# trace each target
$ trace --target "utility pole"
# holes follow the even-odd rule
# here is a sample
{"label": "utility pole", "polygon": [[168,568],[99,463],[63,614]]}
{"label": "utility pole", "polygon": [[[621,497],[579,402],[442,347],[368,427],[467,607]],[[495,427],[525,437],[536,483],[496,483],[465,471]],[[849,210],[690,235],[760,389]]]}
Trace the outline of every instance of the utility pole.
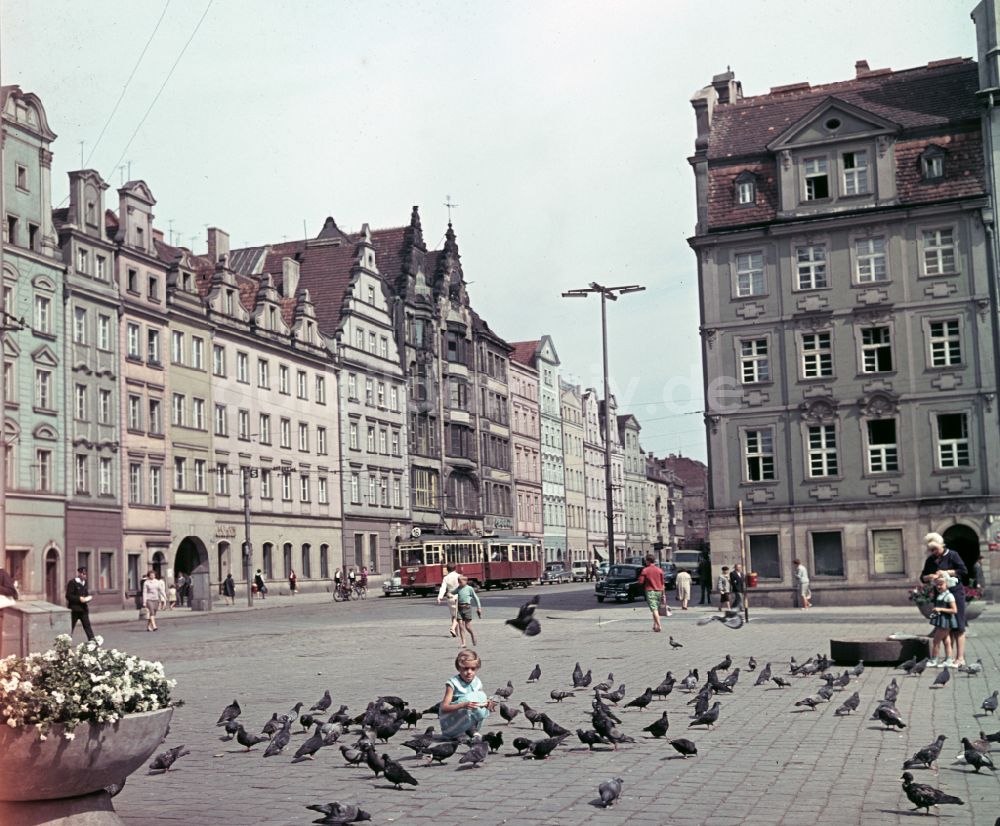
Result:
{"label": "utility pole", "polygon": [[611,449],[612,427],[610,412],[610,399],[606,310],[606,300],[616,301],[619,295],[646,290],[644,286],[634,285],[607,287],[593,282],[586,288],[574,289],[562,293],[562,297],[587,297],[594,292],[601,295],[601,313],[602,335],[604,400],[605,450],[605,494],[608,543],[608,559],[609,567],[615,564],[615,554],[613,496]]}
{"label": "utility pole", "polygon": [[258,477],[258,470],[246,467],[241,469],[244,506],[244,518],[245,538],[243,550],[244,556],[244,565],[247,593],[248,607],[253,607],[252,576],[252,563],[253,557],[250,530],[250,477]]}

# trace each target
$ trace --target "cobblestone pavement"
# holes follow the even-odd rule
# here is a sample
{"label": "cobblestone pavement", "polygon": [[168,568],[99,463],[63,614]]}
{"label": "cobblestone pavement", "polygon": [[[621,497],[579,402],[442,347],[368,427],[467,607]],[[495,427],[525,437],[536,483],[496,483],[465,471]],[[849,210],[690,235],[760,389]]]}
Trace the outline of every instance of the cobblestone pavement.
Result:
{"label": "cobblestone pavement", "polygon": [[[291,754],[305,736],[297,733],[285,754],[263,760],[261,746],[246,754],[234,743],[221,742],[214,721],[234,696],[256,731],[276,711],[283,714],[299,699],[310,705],[329,687],[335,700],[358,712],[375,694],[398,694],[422,710],[440,699],[458,647],[446,631],[447,611],[427,599],[377,599],[335,606],[320,595],[268,601],[268,610],[225,609],[194,616],[187,611],[163,618],[158,634],[145,633],[134,612],[94,617],[107,644],[162,661],[186,704],[176,711],[167,745],[186,744],[192,751],[167,775],[134,774],[114,803],[126,824],[306,824],[316,817],[304,804],[337,800],[358,802],[379,823],[428,824],[762,824],[909,824],[914,813],[899,783],[902,761],[941,732],[949,737],[938,771],[914,770],[917,779],[963,798],[967,805],[941,807],[941,822],[990,826],[1000,814],[1000,779],[992,772],[977,774],[952,759],[961,749],[960,738],[1000,729],[1000,719],[976,717],[981,701],[1000,685],[1000,610],[993,606],[973,624],[967,659],[982,658],[986,674],[971,679],[956,673],[947,688],[930,690],[935,670],[913,679],[883,668],[869,668],[848,690],[861,692],[860,712],[846,718],[833,715],[838,698],[813,712],[796,709],[794,702],[815,693],[818,680],[790,677],[792,688],[753,687],[754,674],[745,671],[749,654],[785,674],[790,654],[801,660],[818,651],[828,653],[830,637],[883,638],[893,632],[925,633],[928,627],[912,608],[752,610],[751,624],[735,632],[717,623],[695,625],[706,609],[675,611],[662,634],[650,634],[648,613],[638,605],[597,606],[588,585],[483,595],[486,618],[477,624],[486,690],[514,682],[513,704],[525,700],[571,730],[588,725],[589,696],[583,692],[558,704],[548,700],[551,689],[569,689],[574,663],[593,669],[596,683],[612,671],[630,699],[661,680],[668,669],[681,678],[694,666],[702,675],[728,653],[743,670],[734,696],[723,696],[719,725],[688,730],[688,697],[678,691],[644,711],[621,710],[621,729],[638,741],[619,750],[588,753],[574,737],[544,762],[511,757],[513,736],[534,736],[522,714],[509,727],[494,713],[485,730],[502,729],[506,744],[479,769],[459,768],[458,757],[432,768],[409,756],[403,761],[420,784],[399,792],[369,770],[346,766],[336,746],[321,750],[315,760],[292,765]],[[897,704],[909,727],[887,732],[868,717],[893,675],[902,684]],[[529,593],[541,593],[542,635],[529,639],[502,625]],[[641,733],[664,709],[670,712],[670,736],[690,737],[700,749],[697,758],[680,760],[669,746]],[[598,784],[615,775],[625,779],[622,800],[607,810],[594,806]],[[408,755],[399,734],[382,750],[398,758]],[[535,663],[541,663],[542,679],[537,685],[524,682]],[[671,650],[668,633],[685,645]]]}

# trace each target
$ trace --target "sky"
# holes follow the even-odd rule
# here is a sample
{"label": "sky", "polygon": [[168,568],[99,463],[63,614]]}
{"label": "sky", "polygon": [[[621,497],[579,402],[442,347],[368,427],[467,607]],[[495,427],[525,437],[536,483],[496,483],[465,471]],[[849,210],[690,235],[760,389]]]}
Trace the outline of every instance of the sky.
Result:
{"label": "sky", "polygon": [[609,286],[639,284],[647,289],[608,304],[610,372],[619,410],[637,416],[644,450],[705,459],[696,258],[685,241],[694,231],[694,179],[687,160],[694,148],[693,94],[730,66],[748,96],[794,82],[826,83],[852,78],[856,59],[898,70],[945,58],[976,55],[971,0],[824,0],[699,0],[512,0],[508,2],[399,0],[0,0],[0,81],[39,95],[54,132],[53,203],[65,203],[68,170],[95,167],[111,185],[106,206],[117,208],[116,188],[129,178],[146,180],[157,200],[155,224],[171,242],[205,253],[207,225],[226,229],[234,247],[316,236],[328,215],[347,232],[406,225],[412,205],[419,205],[427,246],[441,247],[450,211],[473,306],[508,342],[553,337],[565,377],[586,387],[601,387],[600,300],[564,299],[560,293],[596,282]]}

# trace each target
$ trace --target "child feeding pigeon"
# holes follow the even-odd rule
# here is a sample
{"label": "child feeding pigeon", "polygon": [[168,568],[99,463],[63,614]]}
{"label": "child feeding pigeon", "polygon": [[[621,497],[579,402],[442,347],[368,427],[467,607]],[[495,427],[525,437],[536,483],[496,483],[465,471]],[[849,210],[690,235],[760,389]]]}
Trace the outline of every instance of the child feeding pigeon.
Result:
{"label": "child feeding pigeon", "polygon": [[477,675],[482,665],[480,657],[474,650],[462,650],[455,659],[455,667],[459,672],[447,681],[444,697],[439,708],[439,718],[442,734],[447,737],[458,737],[472,730],[479,731],[489,712],[495,709],[496,705],[495,701],[487,698],[480,679]]}

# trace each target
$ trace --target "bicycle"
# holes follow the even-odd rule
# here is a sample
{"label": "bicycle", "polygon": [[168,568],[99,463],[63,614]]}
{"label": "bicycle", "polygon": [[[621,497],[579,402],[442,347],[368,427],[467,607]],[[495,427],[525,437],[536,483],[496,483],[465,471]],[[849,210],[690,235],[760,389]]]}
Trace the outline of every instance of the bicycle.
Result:
{"label": "bicycle", "polygon": [[358,582],[353,588],[352,598],[357,599],[367,599],[368,591],[367,585]]}
{"label": "bicycle", "polygon": [[342,583],[339,585],[335,585],[332,596],[334,601],[337,602],[347,601],[355,597],[352,588],[347,583]]}

